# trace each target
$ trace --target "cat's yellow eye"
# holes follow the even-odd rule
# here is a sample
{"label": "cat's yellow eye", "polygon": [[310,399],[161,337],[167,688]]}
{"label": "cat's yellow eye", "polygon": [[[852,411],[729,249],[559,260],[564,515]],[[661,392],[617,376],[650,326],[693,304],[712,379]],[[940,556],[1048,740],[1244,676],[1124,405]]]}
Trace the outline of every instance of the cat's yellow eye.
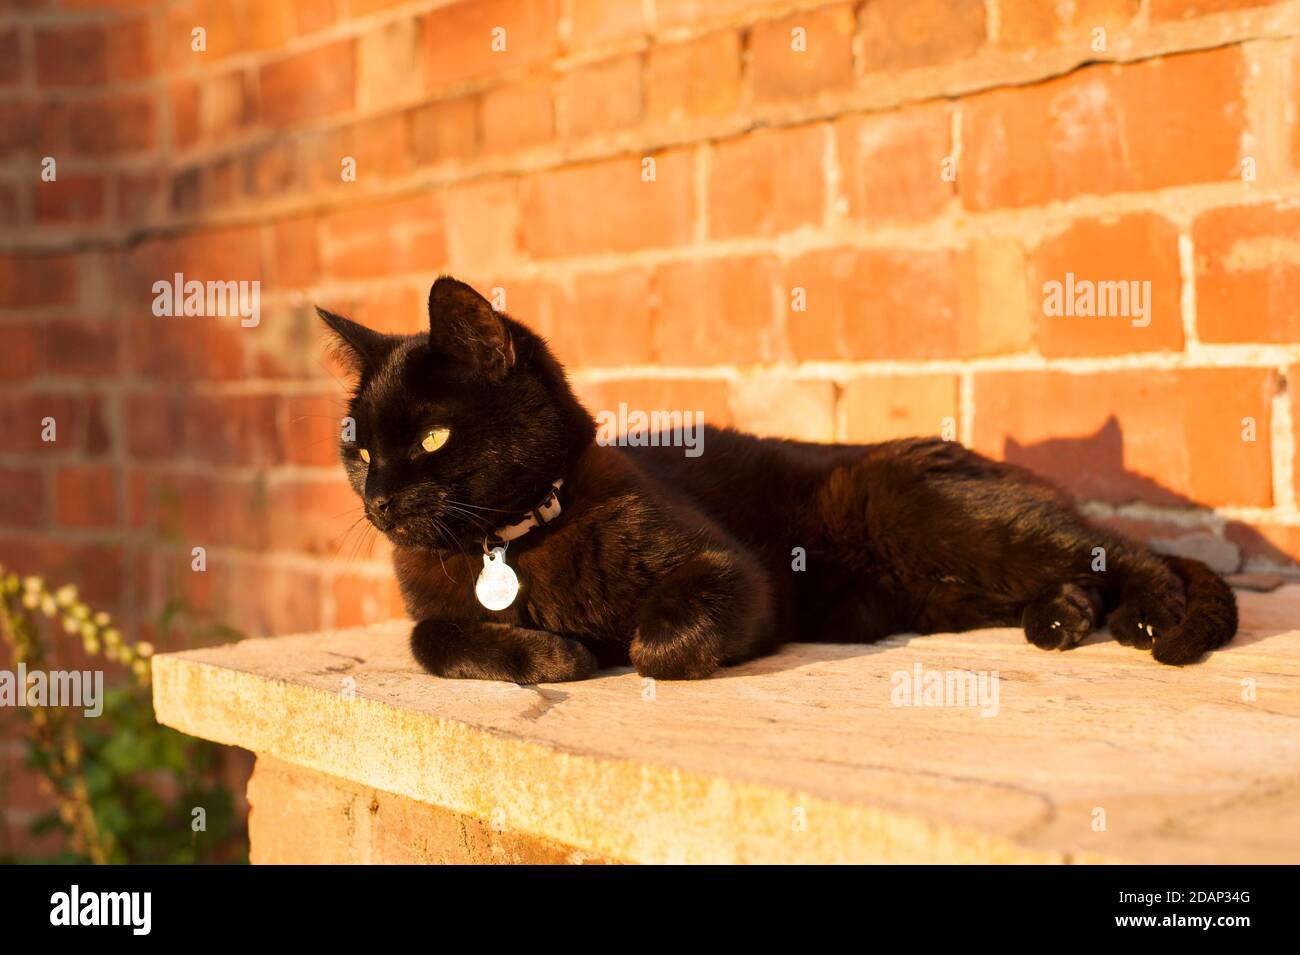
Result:
{"label": "cat's yellow eye", "polygon": [[450,434],[450,429],[443,427],[438,427],[429,430],[422,440],[421,446],[424,451],[431,453],[436,451],[446,444]]}
{"label": "cat's yellow eye", "polygon": [[367,449],[363,448],[359,450],[359,454],[363,462],[368,464],[370,461],[370,457],[369,453]]}

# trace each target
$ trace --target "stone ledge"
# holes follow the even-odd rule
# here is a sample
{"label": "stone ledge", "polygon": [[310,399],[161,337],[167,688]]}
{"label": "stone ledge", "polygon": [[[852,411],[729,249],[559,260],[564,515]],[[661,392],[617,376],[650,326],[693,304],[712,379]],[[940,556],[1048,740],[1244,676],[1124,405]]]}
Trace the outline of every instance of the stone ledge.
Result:
{"label": "stone ledge", "polygon": [[[1243,630],[1231,647],[1195,667],[1172,669],[1099,636],[1065,654],[1036,650],[1014,629],[892,639],[872,646],[797,645],[701,682],[659,682],[647,700],[647,683],[630,670],[608,671],[587,682],[539,686],[443,680],[421,673],[405,649],[409,623],[261,640],[156,657],[153,700],[159,721],[196,736],[253,750],[273,768],[275,760],[479,820],[581,856],[632,862],[1300,862],[1300,630],[1300,585],[1270,594],[1241,593]],[[921,671],[999,671],[997,715],[983,718],[976,707],[894,706],[894,673],[912,674]],[[1247,681],[1254,683],[1255,701],[1243,699]],[[1105,831],[1093,830],[1100,809],[1105,815]]]}

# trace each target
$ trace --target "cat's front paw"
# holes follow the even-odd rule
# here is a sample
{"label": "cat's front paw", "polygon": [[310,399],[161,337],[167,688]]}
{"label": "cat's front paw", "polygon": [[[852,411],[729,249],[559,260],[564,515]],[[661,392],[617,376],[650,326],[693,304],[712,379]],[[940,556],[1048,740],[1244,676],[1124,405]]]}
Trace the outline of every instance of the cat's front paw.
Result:
{"label": "cat's front paw", "polygon": [[565,682],[584,679],[592,675],[597,670],[597,662],[593,654],[579,641],[565,638],[556,638],[541,645],[528,647],[527,659],[519,662],[513,681],[522,684]]}
{"label": "cat's front paw", "polygon": [[695,640],[683,640],[680,633],[669,625],[653,624],[640,629],[633,639],[629,648],[630,658],[639,675],[656,679],[674,680],[706,678],[719,667],[718,641],[705,635]]}
{"label": "cat's front paw", "polygon": [[579,680],[590,676],[597,668],[596,658],[581,642],[548,632],[494,623],[472,623],[427,620],[417,623],[412,633],[411,646],[416,659],[430,674],[451,679],[476,679],[531,684]]}
{"label": "cat's front paw", "polygon": [[1099,603],[1095,594],[1074,584],[1064,584],[1056,593],[1040,598],[1026,607],[1022,617],[1022,625],[1029,641],[1044,649],[1067,649],[1077,645],[1095,629],[1099,614]]}
{"label": "cat's front paw", "polygon": [[1177,608],[1171,609],[1165,601],[1155,596],[1143,596],[1123,602],[1110,616],[1107,621],[1111,633],[1119,643],[1141,649],[1151,649],[1164,637],[1170,636],[1178,626],[1181,616]]}

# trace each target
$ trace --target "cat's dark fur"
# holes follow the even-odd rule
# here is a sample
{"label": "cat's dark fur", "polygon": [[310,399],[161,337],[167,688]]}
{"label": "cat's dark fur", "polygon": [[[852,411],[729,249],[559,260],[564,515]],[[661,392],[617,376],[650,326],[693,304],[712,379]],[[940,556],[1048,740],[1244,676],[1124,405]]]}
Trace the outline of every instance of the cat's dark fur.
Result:
{"label": "cat's dark fur", "polygon": [[[597,444],[593,419],[574,396],[559,365],[539,336],[500,313],[466,284],[441,277],[430,290],[430,335],[388,336],[321,311],[359,377],[350,408],[357,439],[342,446],[343,465],[372,522],[395,543],[395,568],[414,627],[411,646],[419,662],[435,675],[532,683],[581,679],[600,666],[631,662],[644,675],[660,678],[705,678],[719,667],[771,652],[783,641],[869,642],[897,632],[957,631],[985,626],[1022,625],[1030,642],[1047,649],[1072,647],[1105,621],[1115,637],[1173,665],[1192,662],[1233,638],[1238,621],[1233,593],[1222,580],[1199,561],[1163,556],[1084,519],[1064,492],[1024,469],[982,457],[954,442],[922,438],[851,447],[762,439],[728,429],[708,428],[700,457],[686,457],[681,447],[616,447]],[[561,516],[511,543],[506,554],[522,585],[516,601],[500,613],[484,609],[474,596],[485,536],[536,508],[556,478],[563,478]],[[422,454],[420,436],[433,426],[451,429],[444,448]],[[796,547],[806,553],[806,570],[797,570]],[[1104,551],[1105,570],[1093,570]]]}

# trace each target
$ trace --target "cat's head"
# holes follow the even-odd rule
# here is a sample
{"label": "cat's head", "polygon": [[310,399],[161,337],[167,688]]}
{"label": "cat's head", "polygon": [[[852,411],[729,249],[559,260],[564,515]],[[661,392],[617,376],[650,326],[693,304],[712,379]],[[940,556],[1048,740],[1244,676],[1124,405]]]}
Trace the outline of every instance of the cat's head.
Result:
{"label": "cat's head", "polygon": [[320,308],[316,309],[335,336],[338,354],[358,377],[342,432],[341,456],[349,481],[363,500],[368,520],[397,544],[432,549],[466,549],[539,504],[551,484],[564,475],[594,438],[594,422],[571,393],[562,369],[539,336],[497,311],[468,284],[441,276],[429,291],[429,333],[405,336],[382,334]]}

